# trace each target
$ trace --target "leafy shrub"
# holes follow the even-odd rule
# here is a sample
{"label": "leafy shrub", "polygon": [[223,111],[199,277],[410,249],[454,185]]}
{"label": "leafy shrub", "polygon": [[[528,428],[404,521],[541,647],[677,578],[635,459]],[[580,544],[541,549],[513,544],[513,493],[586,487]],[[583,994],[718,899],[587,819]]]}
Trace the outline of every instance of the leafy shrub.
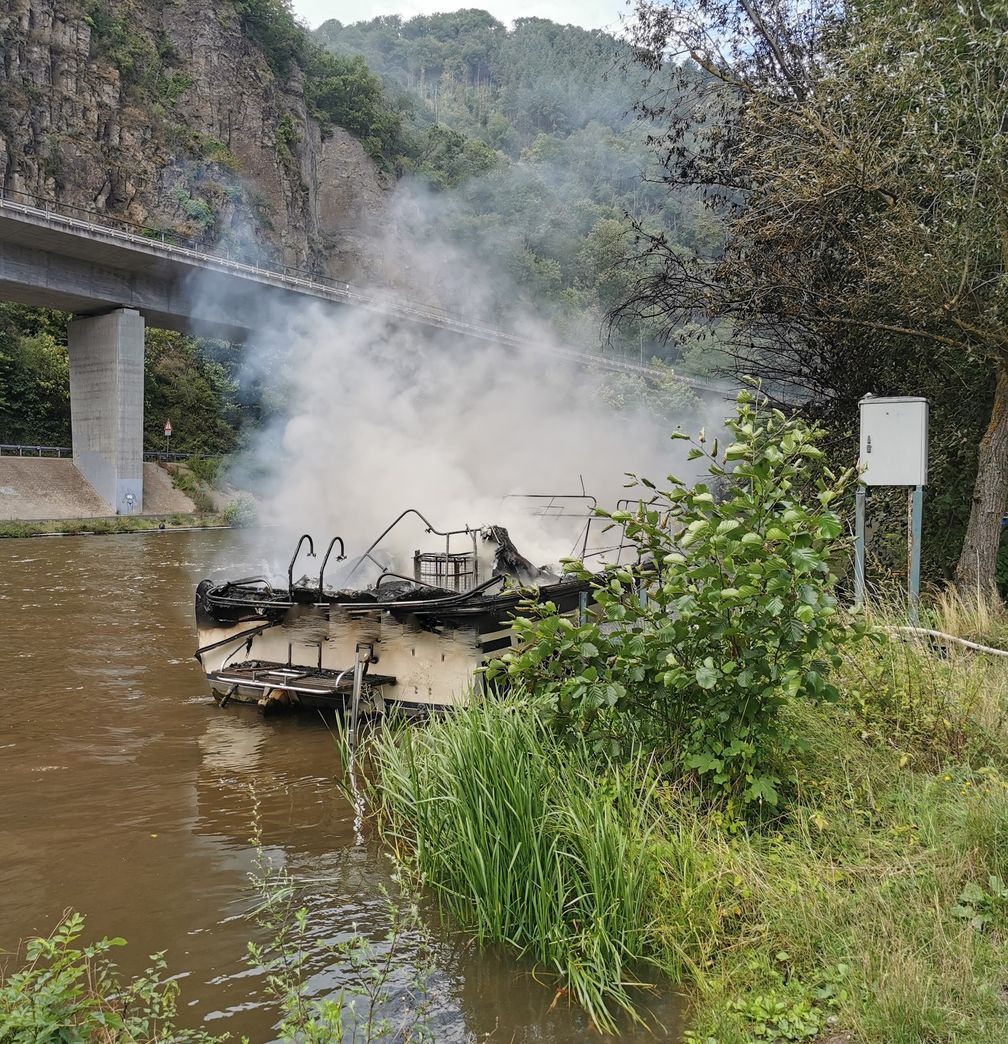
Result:
{"label": "leafy shrub", "polygon": [[585,734],[599,749],[620,752],[639,741],[658,751],[668,774],[690,774],[717,796],[776,805],[781,777],[776,760],[800,743],[779,713],[788,699],[833,700],[838,695],[829,675],[841,662],[839,648],[861,629],[850,627],[838,613],[829,562],[840,549],[841,522],[831,507],[852,474],[836,476],[824,466],[816,442],[822,433],[777,410],[764,410],[750,392],[739,394],[736,416],[726,423],[735,440],[722,452],[701,433],[689,452],[690,459],[705,459],[714,484],[689,485],[671,475],[664,491],[645,478],[638,480],[646,498],[635,513],[601,513],[623,528],[636,562],[592,576],[580,563],[569,563],[570,572],[590,581],[599,613],[579,627],[549,603],[535,606],[533,618],[515,621],[524,645],[491,668],[549,699],[555,725],[567,735]]}
{"label": "leafy shrub", "polygon": [[7,1044],[38,1044],[79,1041],[116,1041],[125,1044],[153,1044],[158,1041],[180,1044],[215,1044],[222,1039],[197,1031],[178,1030],[172,1023],[176,1015],[178,983],[165,978],[166,965],[162,955],[153,955],[151,967],[142,975],[125,982],[108,955],[114,948],[125,946],[125,940],[104,938],[80,949],[74,945],[86,926],[82,914],[69,914],[49,938],[36,938],[27,942],[24,967],[0,979],[0,1039]]}
{"label": "leafy shrub", "polygon": [[35,527],[26,523],[14,521],[2,521],[0,524],[0,538],[24,538],[33,536],[36,531]]}
{"label": "leafy shrub", "polygon": [[253,526],[257,519],[257,515],[254,501],[249,497],[241,495],[224,508],[223,517],[227,524],[236,528],[243,528]]}
{"label": "leafy shrub", "polygon": [[210,486],[215,486],[219,476],[221,462],[219,457],[207,457],[200,455],[194,455],[188,460],[187,465],[192,474],[200,481]]}

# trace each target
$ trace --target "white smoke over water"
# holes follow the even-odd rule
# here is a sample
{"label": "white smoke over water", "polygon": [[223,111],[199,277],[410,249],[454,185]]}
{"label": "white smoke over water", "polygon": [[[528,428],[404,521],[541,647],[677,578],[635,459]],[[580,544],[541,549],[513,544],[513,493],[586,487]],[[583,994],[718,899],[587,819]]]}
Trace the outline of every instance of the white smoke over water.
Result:
{"label": "white smoke over water", "polygon": [[[281,527],[270,572],[281,575],[299,533],[312,533],[320,557],[331,536],[340,535],[352,560],[405,508],[417,508],[438,530],[504,524],[519,550],[536,565],[555,564],[573,552],[584,520],[545,518],[531,513],[545,503],[513,499],[516,494],[580,494],[583,488],[607,508],[626,495],[626,471],[659,479],[686,469],[682,444],[667,437],[677,422],[689,429],[704,421],[694,409],[671,421],[642,406],[613,407],[613,374],[593,373],[546,352],[551,336],[545,324],[517,306],[506,320],[508,331],[529,341],[525,349],[505,346],[397,321],[362,307],[333,308],[321,305],[272,316],[247,347],[249,371],[268,376],[270,399],[282,406],[274,421],[254,436],[233,469],[234,484],[255,490],[261,521]],[[489,272],[432,236],[426,242],[403,239],[388,244],[415,285],[426,273],[451,273],[427,288],[426,299],[479,315],[499,296],[504,276]],[[398,530],[398,543],[382,546],[395,554],[395,571],[411,574],[413,550],[444,550],[444,544],[413,520]],[[592,543],[612,542],[595,522]],[[329,565],[326,581],[340,582],[339,568]],[[584,510],[570,501],[566,510]]]}

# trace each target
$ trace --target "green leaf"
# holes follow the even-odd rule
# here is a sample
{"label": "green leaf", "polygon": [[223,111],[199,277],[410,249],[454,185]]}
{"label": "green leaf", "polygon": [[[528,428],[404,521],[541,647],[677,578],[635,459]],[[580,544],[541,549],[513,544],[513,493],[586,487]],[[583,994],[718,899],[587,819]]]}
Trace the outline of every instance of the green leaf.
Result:
{"label": "green leaf", "polygon": [[703,689],[707,690],[713,689],[717,682],[719,677],[719,673],[713,666],[701,665],[696,669],[695,676],[697,684]]}

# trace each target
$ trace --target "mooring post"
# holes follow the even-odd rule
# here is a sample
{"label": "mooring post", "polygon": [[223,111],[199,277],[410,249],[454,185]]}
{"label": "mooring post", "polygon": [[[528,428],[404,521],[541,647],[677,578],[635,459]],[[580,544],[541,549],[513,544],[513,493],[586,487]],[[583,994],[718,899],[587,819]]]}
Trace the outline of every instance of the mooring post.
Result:
{"label": "mooring post", "polygon": [[866,488],[865,484],[859,483],[856,493],[855,540],[854,583],[855,592],[854,607],[859,608],[863,605],[865,590],[865,510]]}
{"label": "mooring post", "polygon": [[917,627],[920,585],[920,550],[922,527],[923,486],[917,485],[908,491],[908,610],[911,625]]}

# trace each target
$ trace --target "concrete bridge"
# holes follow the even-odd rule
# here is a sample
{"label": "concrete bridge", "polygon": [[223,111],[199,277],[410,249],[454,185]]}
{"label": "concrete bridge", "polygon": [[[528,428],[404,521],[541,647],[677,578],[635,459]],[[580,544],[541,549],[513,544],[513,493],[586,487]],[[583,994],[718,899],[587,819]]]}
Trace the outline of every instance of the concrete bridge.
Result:
{"label": "concrete bridge", "polygon": [[[529,341],[450,312],[291,269],[265,268],[219,253],[210,253],[127,222],[119,221],[40,201],[27,202],[0,194],[0,299],[73,313],[68,336],[74,464],[116,513],[140,512],[142,504],[144,332],[145,325],[242,342],[283,307],[361,308],[403,323],[434,328],[462,337],[518,348],[531,346]],[[666,374],[646,366],[550,344],[535,344],[536,352],[571,362],[655,379]],[[682,377],[682,383],[701,396],[723,400],[732,394],[728,385]]]}

